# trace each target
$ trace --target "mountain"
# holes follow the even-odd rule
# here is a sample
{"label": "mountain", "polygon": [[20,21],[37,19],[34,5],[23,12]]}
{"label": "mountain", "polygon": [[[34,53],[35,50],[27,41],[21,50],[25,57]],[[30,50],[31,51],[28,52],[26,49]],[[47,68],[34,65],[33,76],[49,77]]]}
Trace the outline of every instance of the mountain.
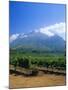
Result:
{"label": "mountain", "polygon": [[31,51],[35,50],[40,51],[53,52],[64,52],[65,50],[65,42],[60,36],[56,35],[56,34],[52,36],[48,36],[47,34],[42,33],[39,31],[32,31],[26,34],[22,33],[24,34],[19,34],[18,36],[14,41],[10,42],[10,48],[20,49],[24,50],[23,49]]}

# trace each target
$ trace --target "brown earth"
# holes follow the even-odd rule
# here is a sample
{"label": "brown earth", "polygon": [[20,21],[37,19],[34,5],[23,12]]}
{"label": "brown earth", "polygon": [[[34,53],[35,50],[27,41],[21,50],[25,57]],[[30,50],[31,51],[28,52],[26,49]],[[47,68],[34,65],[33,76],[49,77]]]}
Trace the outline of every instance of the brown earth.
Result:
{"label": "brown earth", "polygon": [[15,76],[14,74],[10,74],[9,79],[10,77],[10,83],[9,87],[12,88],[23,88],[27,87],[25,88],[30,87],[42,87],[55,86],[62,86],[66,84],[66,81],[65,76],[61,75],[49,74],[45,74],[41,75],[41,74],[37,76],[34,76],[30,77],[32,76],[25,77],[21,75],[17,75]]}

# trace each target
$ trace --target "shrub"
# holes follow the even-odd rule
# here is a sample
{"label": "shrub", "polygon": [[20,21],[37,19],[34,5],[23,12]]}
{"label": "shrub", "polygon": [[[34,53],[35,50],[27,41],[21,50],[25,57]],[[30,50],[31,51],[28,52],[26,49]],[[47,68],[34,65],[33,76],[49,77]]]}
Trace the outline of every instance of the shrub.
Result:
{"label": "shrub", "polygon": [[14,58],[12,62],[12,63],[14,67],[14,71],[16,71],[16,68],[18,64],[17,58]]}
{"label": "shrub", "polygon": [[19,66],[22,67],[26,68],[30,68],[30,60],[28,58],[24,57],[25,58],[19,58],[18,63],[19,61]]}

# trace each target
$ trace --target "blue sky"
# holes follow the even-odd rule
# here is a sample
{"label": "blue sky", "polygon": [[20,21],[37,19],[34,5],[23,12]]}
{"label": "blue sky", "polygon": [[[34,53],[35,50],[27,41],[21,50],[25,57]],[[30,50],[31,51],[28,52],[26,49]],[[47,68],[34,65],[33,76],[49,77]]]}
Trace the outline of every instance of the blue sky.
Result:
{"label": "blue sky", "polygon": [[9,23],[10,35],[17,33],[23,33],[31,31],[37,29],[44,27],[46,27],[50,25],[55,25],[56,23],[65,22],[65,5],[63,4],[49,4],[43,3],[45,4],[41,3],[36,3],[26,2],[22,2],[10,1],[9,6],[9,20],[10,18]]}

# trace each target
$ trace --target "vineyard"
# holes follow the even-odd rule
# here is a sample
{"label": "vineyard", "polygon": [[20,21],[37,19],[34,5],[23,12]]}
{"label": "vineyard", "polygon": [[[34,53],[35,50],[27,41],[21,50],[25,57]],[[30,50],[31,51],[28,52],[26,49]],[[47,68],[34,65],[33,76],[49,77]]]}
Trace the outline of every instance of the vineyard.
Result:
{"label": "vineyard", "polygon": [[10,65],[12,65],[14,69],[12,70],[16,71],[18,67],[26,69],[24,70],[27,71],[28,69],[29,73],[31,70],[31,73],[29,74],[34,75],[38,74],[39,69],[40,70],[44,71],[55,72],[55,70],[57,74],[60,70],[60,73],[65,74],[66,66],[66,64],[65,55],[64,55],[61,53],[46,53],[48,54],[44,53],[35,53],[37,52],[33,53],[31,53],[25,52],[27,53],[18,52],[14,50],[10,52]]}
{"label": "vineyard", "polygon": [[50,53],[44,52],[45,53],[39,52],[24,52],[17,50],[10,50],[10,66],[9,64],[10,68],[10,88],[28,87],[46,86],[50,86],[65,85],[66,83],[66,63],[65,54],[61,53],[56,53],[48,52]]}

